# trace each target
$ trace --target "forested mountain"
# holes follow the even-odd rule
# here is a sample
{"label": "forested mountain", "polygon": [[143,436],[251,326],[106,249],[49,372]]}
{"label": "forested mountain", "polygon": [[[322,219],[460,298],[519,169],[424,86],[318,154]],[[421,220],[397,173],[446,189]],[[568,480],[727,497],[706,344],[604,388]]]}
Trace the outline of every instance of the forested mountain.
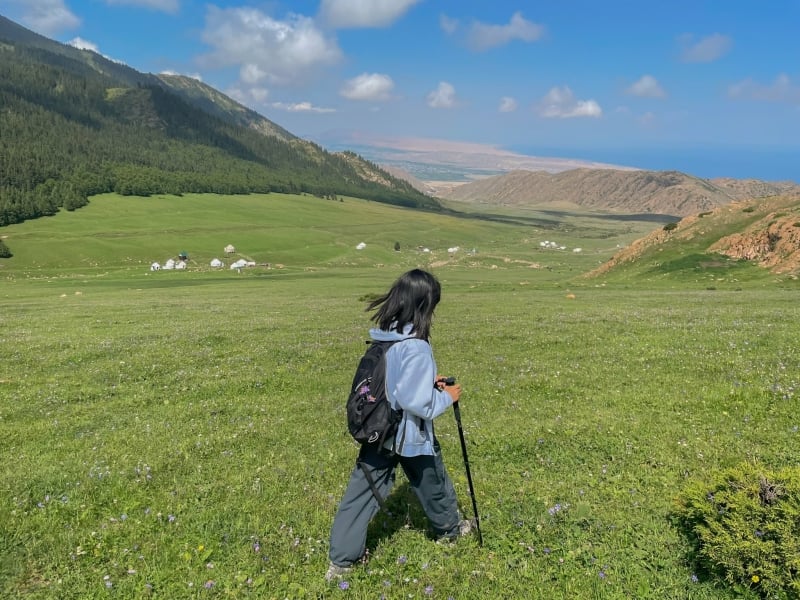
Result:
{"label": "forested mountain", "polygon": [[305,192],[328,197],[346,195],[417,208],[439,208],[437,202],[353,153],[330,153],[316,145],[300,139],[221,94],[211,102],[211,91],[181,79],[144,74],[87,50],[80,50],[46,39],[0,16],[0,226],[82,207],[93,194],[112,191],[125,195],[201,192],[226,193]]}

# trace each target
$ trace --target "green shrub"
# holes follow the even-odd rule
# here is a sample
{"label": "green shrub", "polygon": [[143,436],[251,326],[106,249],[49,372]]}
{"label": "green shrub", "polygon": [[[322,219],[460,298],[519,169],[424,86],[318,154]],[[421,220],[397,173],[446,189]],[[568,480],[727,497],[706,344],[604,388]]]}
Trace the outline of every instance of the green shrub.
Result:
{"label": "green shrub", "polygon": [[678,499],[678,519],[696,545],[696,555],[701,566],[711,574],[719,576],[741,593],[750,590],[764,598],[789,600],[800,598],[800,467],[788,467],[779,471],[771,471],[756,464],[747,463],[712,476],[711,482],[693,482]]}
{"label": "green shrub", "polygon": [[748,206],[742,210],[742,212],[749,213],[750,213],[754,212],[755,208],[752,206]]}
{"label": "green shrub", "polygon": [[1,240],[0,241],[0,258],[9,258],[13,256],[13,255],[7,245]]}
{"label": "green shrub", "polygon": [[674,222],[670,222],[663,226],[663,230],[666,231],[671,231],[677,228],[678,224]]}

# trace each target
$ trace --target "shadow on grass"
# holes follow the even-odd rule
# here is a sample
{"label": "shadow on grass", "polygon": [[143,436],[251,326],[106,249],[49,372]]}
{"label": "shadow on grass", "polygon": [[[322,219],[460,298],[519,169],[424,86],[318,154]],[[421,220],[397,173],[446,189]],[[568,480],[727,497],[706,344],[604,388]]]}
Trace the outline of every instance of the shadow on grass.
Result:
{"label": "shadow on grass", "polygon": [[385,502],[386,510],[380,510],[369,524],[367,535],[367,547],[373,549],[389,538],[398,531],[407,528],[424,531],[430,536],[427,518],[415,494],[407,481],[396,485]]}

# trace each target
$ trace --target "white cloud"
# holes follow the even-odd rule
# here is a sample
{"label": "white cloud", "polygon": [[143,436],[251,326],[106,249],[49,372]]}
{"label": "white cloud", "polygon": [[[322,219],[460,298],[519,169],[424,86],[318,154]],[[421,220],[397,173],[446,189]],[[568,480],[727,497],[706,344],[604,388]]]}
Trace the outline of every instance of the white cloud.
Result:
{"label": "white cloud", "polygon": [[483,51],[506,44],[514,40],[518,40],[526,42],[534,42],[541,38],[544,33],[544,27],[525,19],[520,12],[516,12],[511,18],[507,25],[496,25],[477,22],[473,23],[468,34],[467,42],[470,48],[476,51]]}
{"label": "white cloud", "polygon": [[637,118],[640,124],[644,126],[649,126],[654,124],[656,118],[654,112],[647,112]]}
{"label": "white cloud", "polygon": [[334,28],[376,28],[388,26],[404,15],[413,5],[417,4],[420,0],[322,0],[320,7],[320,16],[322,21]]}
{"label": "white cloud", "polygon": [[310,102],[288,103],[277,102],[270,105],[274,108],[291,112],[327,113],[332,113],[337,111],[335,109],[318,107],[313,106]]}
{"label": "white cloud", "polygon": [[458,19],[451,18],[443,14],[440,17],[440,26],[443,31],[448,34],[452,34],[456,32],[460,25]]}
{"label": "white cloud", "polygon": [[762,101],[777,102],[781,102],[800,105],[800,85],[793,84],[789,76],[785,74],[780,74],[772,84],[767,85],[759,84],[751,79],[747,79],[736,84],[730,86],[728,90],[728,95],[733,98],[742,98]]}
{"label": "white cloud", "polygon": [[693,34],[686,34],[680,37],[678,41],[681,48],[681,58],[682,62],[701,63],[713,62],[720,58],[729,52],[733,45],[731,37],[716,33],[696,40]]}
{"label": "white cloud", "polygon": [[443,108],[447,109],[452,108],[456,105],[456,100],[455,89],[449,82],[440,82],[437,88],[428,94],[427,99],[428,106],[432,108]]}
{"label": "white cloud", "polygon": [[206,25],[201,37],[213,50],[200,60],[209,66],[216,67],[240,66],[241,74],[250,83],[267,81],[275,85],[289,85],[309,77],[320,68],[338,63],[342,58],[342,53],[335,40],[326,36],[314,23],[312,19],[299,15],[292,15],[283,21],[276,20],[256,9],[248,8],[221,9],[209,5],[206,16]]}
{"label": "white cloud", "polygon": [[265,71],[257,64],[248,63],[242,65],[240,68],[240,78],[244,83],[252,85],[264,80],[268,77],[268,73]]}
{"label": "white cloud", "polygon": [[266,88],[254,87],[243,88],[239,87],[226,89],[226,94],[241,104],[254,109],[265,104],[268,97],[269,92]]}
{"label": "white cloud", "polygon": [[596,118],[602,116],[602,109],[596,101],[592,100],[576,100],[570,88],[566,86],[552,88],[539,104],[539,113],[542,117],[549,118],[563,118],[592,117]]}
{"label": "white cloud", "polygon": [[202,76],[198,73],[187,73],[185,74],[170,70],[165,70],[160,72],[160,74],[166,75],[179,76],[183,76],[191,78],[197,80],[201,82],[203,81]]}
{"label": "white cloud", "polygon": [[82,50],[89,50],[95,52],[99,54],[99,47],[95,44],[89,41],[83,39],[79,37],[76,37],[66,43],[69,45]]}
{"label": "white cloud", "polygon": [[656,79],[650,75],[643,75],[639,80],[626,89],[626,93],[640,97],[661,98],[665,97],[666,93]]}
{"label": "white cloud", "polygon": [[124,5],[139,6],[172,14],[177,13],[180,8],[180,0],[106,0],[106,3],[110,5]]}
{"label": "white cloud", "polygon": [[125,64],[124,62],[113,58],[100,52],[99,47],[94,43],[79,37],[76,37],[66,43],[78,49],[91,51],[96,53],[111,61],[121,64]]}
{"label": "white cloud", "polygon": [[502,97],[498,109],[502,113],[507,113],[516,111],[518,107],[518,103],[514,98],[510,97]]}
{"label": "white cloud", "polygon": [[374,74],[364,73],[346,82],[340,92],[343,97],[353,100],[380,101],[391,99],[391,92],[394,87],[394,81],[387,75],[374,73]]}
{"label": "white cloud", "polygon": [[42,35],[51,36],[59,32],[76,28],[81,24],[81,20],[67,8],[64,0],[6,0],[9,4],[21,6],[23,11],[18,18],[20,23]]}

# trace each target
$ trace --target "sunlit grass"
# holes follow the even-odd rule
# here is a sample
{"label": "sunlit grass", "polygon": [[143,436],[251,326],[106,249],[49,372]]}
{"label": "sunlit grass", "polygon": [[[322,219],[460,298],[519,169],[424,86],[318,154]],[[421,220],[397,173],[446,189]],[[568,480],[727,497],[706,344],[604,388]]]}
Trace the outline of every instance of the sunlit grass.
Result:
{"label": "sunlit grass", "polygon": [[[396,254],[388,243],[383,264],[346,246],[355,259],[311,268],[311,255],[294,246],[303,263],[242,273],[196,270],[156,273],[115,259],[93,271],[79,261],[35,269],[31,262],[6,263],[0,299],[0,518],[0,596],[12,598],[379,598],[735,598],[735,594],[693,569],[688,543],[671,518],[675,498],[689,481],[752,458],[777,468],[796,461],[800,422],[796,408],[800,383],[799,314],[795,291],[776,289],[709,290],[699,286],[624,287],[573,278],[585,258],[572,255],[553,271],[508,261],[456,259],[433,269],[444,285],[432,341],[441,373],[455,376],[464,387],[461,410],[485,545],[469,538],[449,547],[432,543],[416,500],[401,476],[389,502],[393,515],[378,515],[369,533],[370,561],[347,578],[347,590],[323,582],[330,525],[356,454],[344,424],[344,398],[369,325],[361,297],[385,289],[405,267],[429,264],[423,255],[404,251]],[[455,422],[447,413],[437,420],[437,431],[465,513],[471,509]],[[512,228],[501,238],[492,227],[474,233],[505,257],[522,255],[518,243],[531,231]],[[198,250],[169,235],[157,248]],[[155,242],[154,235],[137,251],[144,266]],[[444,243],[458,226],[442,225]],[[255,246],[259,233],[245,239]]]}

